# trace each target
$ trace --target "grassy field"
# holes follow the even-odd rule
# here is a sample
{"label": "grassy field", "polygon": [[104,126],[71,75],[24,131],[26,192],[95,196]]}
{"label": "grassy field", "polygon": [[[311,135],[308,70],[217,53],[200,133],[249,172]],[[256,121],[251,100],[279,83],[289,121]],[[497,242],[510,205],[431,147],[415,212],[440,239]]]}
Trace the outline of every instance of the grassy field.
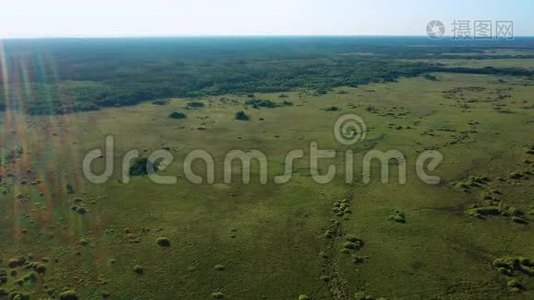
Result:
{"label": "grassy field", "polygon": [[[205,106],[195,109],[185,109],[190,99],[174,99],[163,105],[145,103],[135,106],[55,116],[31,116],[7,110],[0,117],[4,130],[0,139],[5,158],[0,199],[0,276],[5,269],[7,282],[0,286],[0,292],[27,294],[33,298],[59,297],[66,290],[74,290],[82,300],[108,297],[112,299],[207,299],[221,297],[228,299],[296,299],[302,294],[314,299],[353,299],[355,292],[390,299],[532,299],[534,282],[528,263],[508,267],[493,263],[495,259],[508,256],[534,259],[534,237],[530,222],[534,217],[534,155],[527,153],[534,144],[534,81],[516,77],[435,73],[438,81],[417,77],[386,83],[369,84],[357,88],[341,87],[321,96],[301,89],[283,94],[255,94],[255,98],[294,104],[273,108],[254,108],[246,104],[249,96],[210,96],[199,99]],[[342,171],[330,184],[318,184],[310,177],[308,161],[299,160],[289,184],[273,184],[272,177],[283,172],[285,153],[300,148],[308,154],[311,141],[317,141],[320,149],[336,149],[337,158],[322,161],[321,171],[333,164],[343,171],[343,153],[348,149],[355,151],[355,181],[347,185]],[[144,176],[134,177],[128,185],[119,181],[121,155],[132,148],[146,154],[162,148],[171,149],[175,160],[162,174],[179,176],[177,185],[157,185]],[[269,157],[269,184],[259,184],[256,167],[250,184],[241,184],[237,173],[232,184],[222,183],[223,156],[232,149],[259,149]],[[361,170],[363,155],[369,150],[399,150],[407,156],[407,184],[397,184],[395,167],[389,184],[381,183],[375,164],[369,185],[362,182]],[[103,147],[106,135],[115,137],[115,174],[106,184],[90,184],[81,174],[82,159],[89,150]],[[187,152],[200,148],[212,153],[216,164],[216,184],[192,184],[184,177],[182,163]],[[335,120],[348,112],[363,117],[368,127],[366,140],[352,146],[343,146],[332,137]],[[415,172],[416,155],[429,148],[443,153],[443,163],[433,172],[443,179],[437,186],[420,182]],[[347,234],[364,241],[357,249],[344,250]],[[337,217],[334,207],[348,206],[352,212]],[[249,121],[234,120],[235,113],[242,110],[250,117]],[[167,117],[173,111],[186,113],[187,118],[178,120]],[[156,241],[160,237],[169,238],[170,247],[160,247]],[[405,223],[392,220],[391,216],[405,215]],[[486,213],[488,207],[500,209],[498,213]],[[37,262],[27,267],[21,260]],[[521,64],[507,60],[507,67]],[[72,211],[74,205],[86,211]]]}

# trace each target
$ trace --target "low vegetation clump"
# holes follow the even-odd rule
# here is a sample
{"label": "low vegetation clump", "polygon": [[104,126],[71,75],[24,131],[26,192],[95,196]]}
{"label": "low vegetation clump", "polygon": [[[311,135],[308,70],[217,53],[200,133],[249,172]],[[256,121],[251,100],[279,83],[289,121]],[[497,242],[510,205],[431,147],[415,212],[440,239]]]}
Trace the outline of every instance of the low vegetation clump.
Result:
{"label": "low vegetation clump", "polygon": [[[356,250],[359,250],[364,244],[362,240],[360,239],[355,235],[351,234],[347,234],[344,238],[346,242],[345,244],[351,247],[346,247],[344,248],[348,248],[355,247],[352,249]],[[348,244],[349,243],[351,244]]]}
{"label": "low vegetation clump", "polygon": [[354,235],[350,234],[348,234],[344,237],[345,241],[344,243],[343,241],[341,253],[346,254],[350,254],[351,252],[360,250],[363,246],[363,241],[358,238]]}
{"label": "low vegetation clump", "polygon": [[506,256],[498,258],[493,261],[492,266],[500,273],[505,275],[512,276],[518,273],[522,273],[530,276],[534,276],[534,261],[530,259],[518,256],[515,257],[511,256]]}
{"label": "low vegetation clump", "polygon": [[174,119],[186,119],[187,117],[188,116],[184,113],[180,112],[172,112],[169,116],[169,118]]}
{"label": "low vegetation clump", "polygon": [[339,236],[341,233],[341,223],[337,220],[332,220],[332,221],[329,225],[327,230],[325,231],[323,235],[325,238],[332,239],[335,237]]}
{"label": "low vegetation clump", "polygon": [[9,260],[8,263],[8,267],[11,268],[17,268],[23,266],[26,262],[26,258],[22,256],[20,256]]}
{"label": "low vegetation clump", "polygon": [[430,74],[426,74],[422,76],[424,77],[424,78],[428,80],[434,81],[438,81],[438,78],[435,76]]}
{"label": "low vegetation clump", "polygon": [[529,224],[529,221],[524,218],[516,216],[513,216],[511,219],[511,221],[518,224],[522,224],[524,225]]}
{"label": "low vegetation clump", "polygon": [[47,269],[46,264],[45,264],[41,262],[36,262],[32,264],[33,269],[38,273],[43,275],[44,274],[45,274]]}
{"label": "low vegetation clump", "polygon": [[367,256],[355,255],[357,256],[353,256],[352,261],[352,263],[357,264],[365,263],[367,261],[368,257]]}
{"label": "low vegetation clump", "polygon": [[298,296],[298,300],[309,300],[312,299],[308,296],[304,294],[302,294]]}
{"label": "low vegetation clump", "polygon": [[330,106],[323,109],[326,111],[333,112],[335,111],[339,111],[340,109],[339,107],[335,106]]}
{"label": "low vegetation clump", "polygon": [[524,284],[520,281],[516,279],[512,279],[507,282],[507,285],[511,292],[521,292],[521,291],[526,289]]}
{"label": "low vegetation clump", "polygon": [[487,207],[476,207],[468,209],[467,214],[470,216],[480,218],[484,218],[488,216],[498,216],[502,214],[503,212],[502,208],[498,206],[489,206]]}
{"label": "low vegetation clump", "polygon": [[59,296],[59,299],[62,300],[78,300],[79,298],[76,292],[77,291],[71,290],[66,290],[62,292],[61,292]]}
{"label": "low vegetation clump", "polygon": [[354,299],[357,300],[387,300],[384,298],[376,298],[364,291],[361,291],[354,293]]}
{"label": "low vegetation clump", "polygon": [[488,184],[491,180],[486,176],[469,176],[466,183],[470,186],[480,186]]}
{"label": "low vegetation clump", "polygon": [[32,272],[27,273],[23,278],[23,281],[28,282],[36,282],[37,280],[37,273],[32,271]]}
{"label": "low vegetation clump", "polygon": [[165,237],[161,237],[157,238],[156,242],[159,246],[164,247],[170,247],[171,245],[171,243],[169,239]]}
{"label": "low vegetation clump", "polygon": [[145,157],[137,157],[133,162],[129,169],[129,175],[132,176],[138,176],[147,175],[149,172],[149,166],[153,167],[154,172],[158,172],[158,165],[147,158]]}
{"label": "low vegetation clump", "polygon": [[339,217],[344,217],[352,213],[352,210],[350,208],[350,204],[348,200],[346,198],[339,201],[334,202],[333,204],[332,211]]}
{"label": "low vegetation clump", "polygon": [[242,121],[246,121],[250,120],[250,117],[243,111],[238,111],[235,115],[235,119],[238,120]]}
{"label": "low vegetation clump", "polygon": [[133,271],[138,274],[140,274],[140,275],[144,273],[144,270],[142,266],[140,265],[136,265],[133,267]]}
{"label": "low vegetation clump", "polygon": [[70,184],[67,183],[65,187],[66,187],[66,190],[68,194],[74,194],[75,192],[74,187]]}
{"label": "low vegetation clump", "polygon": [[203,108],[205,106],[203,102],[192,101],[187,103],[187,108],[190,109],[194,109]]}
{"label": "low vegetation clump", "polygon": [[160,105],[160,106],[168,104],[169,100],[170,99],[157,99],[152,101],[152,104],[156,105]]}
{"label": "low vegetation clump", "polygon": [[215,292],[211,294],[211,298],[214,299],[224,299],[225,297],[224,293],[220,292]]}
{"label": "low vegetation clump", "polygon": [[351,242],[347,241],[343,243],[343,248],[351,250],[359,250],[359,248],[358,244]]}
{"label": "low vegetation clump", "polygon": [[288,101],[284,101],[280,103],[277,103],[270,100],[266,100],[253,98],[245,101],[245,105],[249,105],[256,109],[261,108],[274,108],[286,106],[290,106],[294,103]]}
{"label": "low vegetation clump", "polygon": [[389,216],[389,220],[399,223],[406,223],[406,217],[404,213],[400,211],[396,211],[394,214]]}
{"label": "low vegetation clump", "polygon": [[5,269],[0,269],[0,285],[6,283],[8,281],[7,272]]}
{"label": "low vegetation clump", "polygon": [[526,174],[524,172],[520,171],[515,171],[511,173],[510,176],[511,179],[521,179],[526,178]]}
{"label": "low vegetation clump", "polygon": [[83,207],[84,206],[80,206],[75,208],[77,209],[75,210],[78,214],[83,215],[87,213],[88,212],[87,208]]}
{"label": "low vegetation clump", "polygon": [[223,271],[225,270],[225,266],[220,264],[214,266],[214,270],[219,271]]}
{"label": "low vegetation clump", "polygon": [[507,206],[501,201],[491,198],[490,199],[486,194],[485,199],[486,205],[475,204],[471,206],[471,208],[467,209],[467,215],[481,219],[485,219],[488,217],[494,216],[511,217],[511,221],[515,223],[522,224],[528,224],[528,220],[525,215],[524,211],[515,207]]}

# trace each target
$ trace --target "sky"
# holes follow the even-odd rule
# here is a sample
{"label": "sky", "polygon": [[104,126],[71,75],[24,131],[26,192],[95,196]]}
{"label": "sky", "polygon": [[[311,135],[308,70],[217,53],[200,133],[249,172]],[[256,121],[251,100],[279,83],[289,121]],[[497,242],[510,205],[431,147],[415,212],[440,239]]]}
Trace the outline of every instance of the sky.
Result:
{"label": "sky", "polygon": [[505,1],[487,0],[294,0],[145,0],[3,0],[0,9],[0,38],[61,37],[108,37],[131,36],[215,36],[228,35],[232,36],[249,35],[426,35],[426,24],[432,20],[440,20],[445,24],[446,34],[451,34],[453,20],[467,20],[514,21],[514,36],[534,35],[534,0],[511,0]]}

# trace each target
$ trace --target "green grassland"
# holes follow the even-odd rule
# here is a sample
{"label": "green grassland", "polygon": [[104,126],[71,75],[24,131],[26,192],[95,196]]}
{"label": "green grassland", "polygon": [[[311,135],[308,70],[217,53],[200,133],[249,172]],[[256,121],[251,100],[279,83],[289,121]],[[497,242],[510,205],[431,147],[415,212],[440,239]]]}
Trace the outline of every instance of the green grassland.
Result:
{"label": "green grassland", "polygon": [[[255,93],[253,97],[277,102],[289,101],[293,104],[273,108],[244,105],[251,96],[230,94],[196,97],[194,101],[205,103],[201,108],[187,109],[188,98],[173,98],[159,106],[146,101],[140,105],[71,114],[34,116],[9,110],[1,114],[3,153],[14,153],[3,163],[0,202],[0,268],[6,271],[7,282],[0,285],[2,292],[27,294],[33,299],[60,296],[64,290],[74,290],[81,299],[99,299],[109,294],[109,299],[208,299],[220,297],[227,299],[296,299],[302,294],[314,299],[354,299],[355,292],[390,299],[531,299],[534,295],[534,277],[528,275],[528,263],[501,267],[493,261],[504,256],[534,258],[533,212],[534,156],[526,152],[534,143],[534,81],[522,77],[445,73],[432,73],[438,80],[429,80],[421,76],[351,87],[338,87],[325,94],[298,88],[280,97],[280,93]],[[348,149],[355,151],[355,181],[347,185],[342,171],[330,184],[320,185],[312,180],[306,160],[298,161],[290,183],[275,185],[271,178],[282,173],[286,152],[302,148],[308,154],[311,141],[317,141],[321,149],[335,149],[338,157],[321,162],[323,172],[331,163],[343,171],[343,153]],[[145,176],[134,177],[128,185],[119,181],[121,154],[135,148],[146,154],[162,148],[171,150],[176,160],[160,174],[179,176],[177,185],[156,185]],[[225,154],[232,149],[260,149],[269,157],[269,184],[260,185],[255,167],[250,185],[241,183],[237,173],[232,184],[222,183],[222,164]],[[361,178],[362,156],[370,149],[382,150],[397,149],[406,154],[408,166],[407,184],[401,185],[395,179],[397,172],[393,166],[390,184],[381,184],[377,165],[373,165],[372,182],[364,184]],[[115,136],[115,174],[106,184],[90,184],[81,174],[82,157],[90,150],[103,147],[105,135]],[[216,161],[216,184],[192,184],[185,179],[181,165],[186,154],[193,149],[206,149]],[[332,135],[335,119],[350,112],[362,116],[368,125],[367,139],[350,147],[339,144]],[[439,150],[445,158],[435,173],[443,179],[439,185],[427,185],[417,178],[414,165],[418,153],[428,149]],[[346,249],[346,234],[364,242],[355,249]],[[17,264],[17,256],[46,267],[46,271],[24,263]],[[236,111],[244,111],[251,119],[247,121],[234,120]],[[169,238],[170,247],[160,247],[156,241],[160,237]],[[168,118],[170,112],[186,113],[186,119]],[[350,207],[351,212],[338,217],[339,206]],[[500,207],[496,215],[485,214],[486,207]],[[390,218],[404,214],[404,224]],[[85,207],[85,211],[73,211],[71,206]],[[475,176],[488,177],[480,182]]]}

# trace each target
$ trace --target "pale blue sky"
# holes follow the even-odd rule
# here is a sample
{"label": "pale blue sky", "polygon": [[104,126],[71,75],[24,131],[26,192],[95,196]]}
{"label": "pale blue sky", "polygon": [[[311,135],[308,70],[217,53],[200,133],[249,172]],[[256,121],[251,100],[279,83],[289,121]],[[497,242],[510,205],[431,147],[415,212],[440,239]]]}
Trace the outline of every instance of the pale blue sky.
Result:
{"label": "pale blue sky", "polygon": [[424,35],[427,22],[434,19],[443,20],[450,35],[451,24],[455,19],[478,20],[514,20],[514,32],[516,36],[525,35],[534,35],[534,0],[510,0],[506,1],[488,0],[413,0],[392,1],[378,0],[267,0],[261,1],[245,0],[84,0],[3,0],[0,9],[0,37],[38,37],[149,36],[243,35]]}

